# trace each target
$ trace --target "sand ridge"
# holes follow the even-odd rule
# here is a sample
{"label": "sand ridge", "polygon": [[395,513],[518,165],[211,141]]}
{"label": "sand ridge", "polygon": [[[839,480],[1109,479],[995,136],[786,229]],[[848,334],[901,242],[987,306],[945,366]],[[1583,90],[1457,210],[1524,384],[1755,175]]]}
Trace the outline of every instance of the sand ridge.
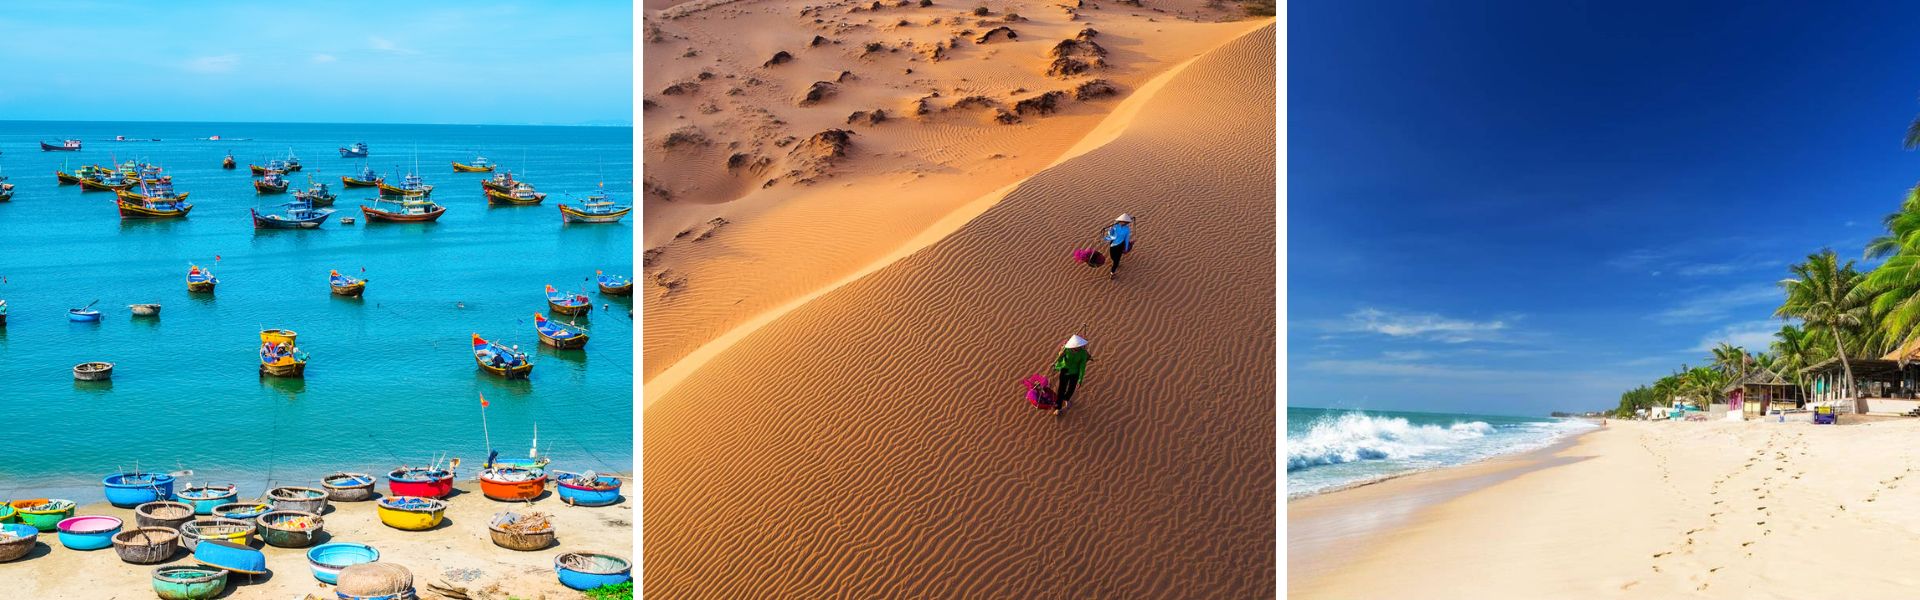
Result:
{"label": "sand ridge", "polygon": [[[645,409],[648,502],[647,591],[662,597],[1262,597],[1274,590],[1274,246],[1274,26],[1269,22],[1195,60],[1158,89],[1110,141],[1032,175],[952,235],[787,311],[708,359]],[[1075,411],[1060,419],[1034,412],[1018,398],[1018,379],[1044,368],[1061,339],[1075,331],[1092,338],[1095,358]],[[1067,258],[1072,247],[1092,245],[1097,229],[1123,210],[1141,216],[1141,245],[1115,283]]]}

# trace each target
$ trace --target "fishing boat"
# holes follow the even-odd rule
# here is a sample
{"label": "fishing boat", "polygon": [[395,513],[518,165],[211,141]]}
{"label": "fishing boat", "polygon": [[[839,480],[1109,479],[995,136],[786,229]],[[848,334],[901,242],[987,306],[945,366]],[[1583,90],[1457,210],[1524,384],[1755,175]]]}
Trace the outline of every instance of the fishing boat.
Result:
{"label": "fishing boat", "polygon": [[391,496],[383,498],[378,502],[377,513],[382,523],[394,528],[409,531],[421,531],[431,529],[444,521],[445,512],[448,505],[445,501],[427,497]]}
{"label": "fishing boat", "polygon": [[496,172],[492,177],[481,181],[482,189],[506,193],[512,191],[517,182],[510,171]]}
{"label": "fishing boat", "polygon": [[118,191],[117,196],[121,198],[134,200],[149,199],[156,201],[185,201],[191,192],[177,192],[174,188],[170,176],[164,176],[155,178],[142,178],[134,185],[127,189]]}
{"label": "fishing boat", "polygon": [[631,565],[630,561],[609,555],[583,552],[566,552],[555,557],[554,564],[554,571],[559,582],[569,588],[582,591],[608,586],[617,585],[631,580]]}
{"label": "fishing boat", "polygon": [[570,315],[577,315],[589,312],[592,307],[591,299],[582,293],[560,292],[551,285],[547,285],[544,290],[551,310],[556,313]]}
{"label": "fishing boat", "polygon": [[399,199],[376,198],[371,200],[372,205],[361,205],[361,211],[370,222],[428,222],[436,220],[445,212],[446,208],[430,200],[413,198]]}
{"label": "fishing boat", "polygon": [[155,303],[144,303],[142,304],[130,304],[129,306],[132,316],[143,316],[156,317],[159,315],[162,305]]}
{"label": "fishing boat", "polygon": [[211,271],[195,265],[190,265],[190,270],[186,278],[187,289],[191,292],[198,292],[209,293],[214,291],[218,281]]}
{"label": "fishing boat", "polygon": [[123,508],[133,508],[142,504],[170,499],[174,495],[175,477],[167,474],[139,472],[135,471],[112,474],[103,478],[104,495],[112,506]]}
{"label": "fishing boat", "polygon": [[0,300],[0,327],[4,327],[6,322],[6,318],[8,310],[8,306],[4,300]]}
{"label": "fishing boat", "polygon": [[542,343],[557,349],[580,349],[588,342],[589,337],[587,329],[576,324],[564,323],[548,319],[543,315],[536,312],[535,317],[536,330]]}
{"label": "fishing boat", "polygon": [[456,161],[451,162],[454,172],[491,172],[495,170],[495,165],[483,156],[477,156],[474,160],[469,163],[463,163]]}
{"label": "fishing boat", "polygon": [[620,221],[632,210],[632,206],[616,205],[602,192],[588,196],[579,208],[562,203],[558,207],[563,216],[563,223],[615,223]]}
{"label": "fishing boat", "polygon": [[556,487],[561,500],[572,506],[603,506],[613,504],[619,501],[622,482],[618,477],[602,475],[589,471],[585,473],[557,473],[555,479]]}
{"label": "fishing boat", "polygon": [[540,204],[548,194],[536,192],[533,186],[524,182],[516,184],[510,192],[502,192],[491,189],[483,190],[491,205],[518,205],[523,206]]}
{"label": "fishing boat", "polygon": [[176,200],[160,200],[149,197],[131,197],[123,195],[115,199],[121,219],[147,219],[182,218],[187,217],[194,205],[187,202]]}
{"label": "fishing boat", "polygon": [[390,494],[394,496],[441,498],[451,494],[454,475],[455,462],[452,468],[445,469],[426,467],[403,467],[395,469],[387,475]]}
{"label": "fishing boat", "polygon": [[224,158],[222,162],[222,168],[230,170],[236,168],[237,162],[233,155],[229,152]]}
{"label": "fishing boat", "polygon": [[315,208],[311,202],[301,199],[296,193],[296,200],[279,205],[285,207],[284,212],[279,214],[263,214],[257,209],[250,209],[253,223],[255,229],[314,229],[320,227],[334,211],[326,208]]}
{"label": "fishing boat", "polygon": [[361,297],[367,284],[367,279],[358,279],[341,274],[336,270],[330,270],[330,286],[333,294],[348,297]]}
{"label": "fishing boat", "polygon": [[65,139],[58,145],[49,144],[43,141],[39,142],[42,151],[78,151],[82,149],[82,141],[77,139]]}
{"label": "fishing boat", "polygon": [[264,553],[245,544],[222,540],[204,540],[193,549],[193,556],[196,562],[204,566],[221,569],[232,572],[253,575],[266,574],[267,568]]}
{"label": "fishing boat", "polygon": [[237,486],[233,484],[218,485],[214,484],[205,485],[191,485],[177,492],[175,496],[178,500],[186,503],[192,507],[194,514],[204,516],[213,514],[213,510],[220,506],[232,503],[237,495]]}
{"label": "fishing boat", "polygon": [[475,333],[472,337],[473,352],[477,365],[488,373],[511,379],[528,377],[533,366],[529,357],[518,349],[498,345],[487,341]]}
{"label": "fishing boat", "polygon": [[384,180],[377,182],[376,186],[383,195],[406,197],[422,197],[431,195],[434,186],[424,183],[421,177],[413,173],[408,173],[402,180],[401,184],[397,186],[386,184]]}
{"label": "fishing boat", "polygon": [[8,183],[0,183],[0,202],[10,201],[14,194],[14,184]]}
{"label": "fishing boat", "polygon": [[341,158],[363,158],[369,156],[369,149],[366,143],[362,142],[357,142],[350,147],[338,148]]}
{"label": "fishing boat", "polygon": [[164,566],[154,569],[152,576],[152,588],[161,600],[199,600],[219,597],[226,590],[229,574],[223,569],[209,567],[187,566]]}
{"label": "fishing boat", "polygon": [[618,296],[631,296],[633,291],[633,282],[630,278],[619,275],[609,275],[596,270],[596,281],[600,291],[603,295]]}
{"label": "fishing boat", "polygon": [[290,147],[288,156],[284,161],[287,172],[296,172],[302,170],[302,166],[298,157],[294,155],[293,151]]}
{"label": "fishing boat", "polygon": [[276,194],[285,193],[289,187],[289,182],[284,178],[280,172],[274,171],[270,171],[265,174],[263,178],[252,182],[258,194]]}
{"label": "fishing boat", "polygon": [[308,189],[304,191],[296,191],[292,194],[297,198],[306,201],[316,206],[332,206],[336,200],[337,196],[331,192],[327,183],[311,180]]}
{"label": "fishing boat", "polygon": [[74,501],[63,499],[30,499],[13,501],[9,504],[15,509],[21,523],[32,526],[41,532],[52,532],[57,530],[57,525],[60,521],[73,516],[77,505]]}
{"label": "fishing boat", "polygon": [[548,476],[544,469],[493,465],[483,469],[479,475],[480,487],[484,496],[493,500],[513,502],[530,501],[544,494]]}
{"label": "fishing boat", "polygon": [[380,176],[377,172],[369,167],[363,167],[362,172],[357,176],[342,176],[342,182],[344,187],[376,187],[384,181],[384,177]]}
{"label": "fishing boat", "polygon": [[265,175],[270,172],[284,173],[292,171],[286,161],[274,159],[269,161],[266,166],[254,165],[250,164],[250,170],[254,176],[260,176]]}
{"label": "fishing boat", "polygon": [[75,379],[79,381],[110,381],[115,364],[108,362],[89,362],[76,365],[72,370]]}
{"label": "fishing boat", "polygon": [[101,191],[116,192],[130,188],[135,182],[107,169],[108,171],[95,171],[93,176],[79,178],[78,183],[84,191]]}
{"label": "fishing boat", "polygon": [[260,337],[262,344],[260,350],[260,374],[280,377],[302,377],[308,361],[308,354],[295,347],[296,334],[289,330],[272,329],[262,331]]}
{"label": "fishing boat", "polygon": [[69,309],[69,320],[73,322],[85,322],[98,323],[101,319],[101,311],[91,309],[92,302],[86,307]]}

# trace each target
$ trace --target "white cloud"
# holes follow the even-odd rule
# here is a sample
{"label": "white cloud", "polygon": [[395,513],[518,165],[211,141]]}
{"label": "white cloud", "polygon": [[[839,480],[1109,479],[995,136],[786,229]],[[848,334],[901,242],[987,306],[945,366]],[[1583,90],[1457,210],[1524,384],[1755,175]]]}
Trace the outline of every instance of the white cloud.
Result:
{"label": "white cloud", "polygon": [[1737,309],[1760,307],[1768,314],[1784,299],[1782,291],[1774,284],[1755,283],[1736,287],[1716,289],[1707,288],[1689,293],[1681,303],[1651,316],[1653,320],[1670,323],[1723,320]]}
{"label": "white cloud", "polygon": [[239,56],[231,54],[225,55],[205,56],[193,58],[183,65],[186,70],[202,73],[222,73],[231,72],[239,63]]}
{"label": "white cloud", "polygon": [[1703,264],[1687,265],[1677,269],[1678,274],[1685,276],[1725,275],[1733,272],[1740,267],[1734,264],[1724,263],[1707,263]]}
{"label": "white cloud", "polygon": [[1784,321],[1772,320],[1762,320],[1730,324],[1706,335],[1693,350],[1697,352],[1709,352],[1723,342],[1740,347],[1751,353],[1766,352],[1774,339],[1774,335],[1784,325]]}
{"label": "white cloud", "polygon": [[400,54],[417,54],[418,52],[412,49],[401,46],[397,43],[389,39],[377,36],[370,36],[368,42],[370,48],[376,51]]}
{"label": "white cloud", "polygon": [[339,59],[331,54],[317,53],[311,56],[311,62],[318,64],[322,64],[335,62]]}
{"label": "white cloud", "polygon": [[1475,321],[1446,317],[1435,314],[1393,313],[1373,308],[1363,308],[1348,315],[1348,330],[1376,333],[1394,337],[1415,337],[1450,343],[1458,343],[1491,339],[1500,331],[1506,329],[1506,323],[1500,320],[1486,321]]}

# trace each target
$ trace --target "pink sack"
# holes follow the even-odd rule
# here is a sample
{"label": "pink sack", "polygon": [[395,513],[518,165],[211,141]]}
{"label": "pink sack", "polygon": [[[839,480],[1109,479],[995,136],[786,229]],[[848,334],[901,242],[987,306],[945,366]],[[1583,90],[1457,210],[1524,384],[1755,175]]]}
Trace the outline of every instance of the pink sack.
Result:
{"label": "pink sack", "polygon": [[1050,386],[1047,376],[1043,374],[1034,374],[1023,380],[1022,384],[1026,391],[1026,399],[1036,409],[1050,410],[1057,408],[1054,392]]}
{"label": "pink sack", "polygon": [[1096,249],[1084,248],[1073,250],[1073,256],[1075,261],[1084,263],[1092,267],[1098,267],[1103,265],[1106,259],[1105,255]]}

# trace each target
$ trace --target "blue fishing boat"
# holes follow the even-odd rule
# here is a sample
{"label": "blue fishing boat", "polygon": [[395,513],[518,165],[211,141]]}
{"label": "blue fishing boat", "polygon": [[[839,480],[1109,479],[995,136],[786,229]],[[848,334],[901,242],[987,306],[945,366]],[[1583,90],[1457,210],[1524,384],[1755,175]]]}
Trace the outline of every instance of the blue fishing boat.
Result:
{"label": "blue fishing boat", "polygon": [[378,550],[365,544],[346,542],[337,542],[319,545],[308,551],[307,557],[314,576],[318,581],[337,586],[339,573],[349,566],[377,562],[379,558]]}
{"label": "blue fishing boat", "polygon": [[165,474],[134,472],[127,472],[106,476],[103,480],[106,499],[114,506],[122,508],[131,508],[145,503],[166,500],[173,496],[175,481],[173,476]]}
{"label": "blue fishing boat", "polygon": [[584,314],[590,311],[592,307],[591,299],[582,293],[557,291],[552,285],[545,285],[545,292],[551,311],[559,314],[572,315]]}
{"label": "blue fishing boat", "polygon": [[576,349],[584,347],[589,338],[587,329],[576,324],[564,323],[548,319],[540,313],[534,313],[536,331],[542,343],[558,349]]}
{"label": "blue fishing boat", "polygon": [[193,554],[195,561],[205,566],[223,569],[232,572],[247,574],[263,574],[267,572],[264,553],[251,547],[224,540],[203,540],[197,544]]}
{"label": "blue fishing boat", "polygon": [[176,499],[191,506],[195,515],[212,515],[214,508],[227,504],[232,503],[237,495],[237,487],[234,483],[223,485],[207,485],[191,486],[181,490],[174,495]]}
{"label": "blue fishing boat", "polygon": [[331,206],[336,200],[337,196],[331,192],[327,183],[310,180],[309,188],[304,191],[297,191],[293,193],[294,198],[305,200],[316,206]]}
{"label": "blue fishing boat", "polygon": [[633,281],[626,276],[607,274],[600,271],[596,271],[597,284],[602,294],[614,296],[631,296],[633,289]]}
{"label": "blue fishing boat", "polygon": [[633,208],[628,205],[615,205],[604,192],[598,192],[587,197],[579,208],[563,203],[559,205],[565,223],[615,223],[621,221]]}
{"label": "blue fishing boat", "polygon": [[631,580],[631,565],[629,561],[609,555],[580,552],[569,552],[557,556],[553,567],[560,583],[574,590],[588,590],[622,583]]}
{"label": "blue fishing boat", "polygon": [[263,214],[257,209],[250,209],[255,229],[312,229],[320,227],[334,211],[326,208],[315,208],[312,202],[295,194],[296,200],[279,205],[286,209],[280,214]]}
{"label": "blue fishing boat", "polygon": [[339,153],[342,158],[363,158],[369,156],[369,149],[366,143],[362,142],[357,142],[350,147],[345,147],[339,148]]}
{"label": "blue fishing boat", "polygon": [[84,307],[71,309],[69,311],[69,320],[73,322],[91,322],[96,323],[100,321],[101,317],[100,311],[90,309],[99,300],[95,300]]}
{"label": "blue fishing boat", "polygon": [[374,170],[369,167],[364,167],[359,176],[342,176],[342,182],[345,187],[376,187],[384,181],[384,177]]}
{"label": "blue fishing boat", "polygon": [[269,173],[285,173],[290,171],[289,165],[285,160],[273,159],[264,167],[257,165],[250,165],[250,169],[253,175],[258,176],[263,176]]}
{"label": "blue fishing boat", "polygon": [[112,537],[122,529],[124,524],[118,517],[95,515],[69,517],[57,523],[58,538],[62,545],[71,550],[97,550],[112,546]]}
{"label": "blue fishing boat", "polygon": [[213,291],[218,282],[217,278],[207,269],[194,265],[190,265],[190,270],[186,279],[187,287],[190,292],[198,292],[209,293]]}
{"label": "blue fishing boat", "polygon": [[511,379],[525,379],[534,367],[528,356],[517,349],[495,344],[480,337],[477,333],[472,335],[472,347],[476,362],[482,369],[492,374]]}
{"label": "blue fishing boat", "polygon": [[584,473],[570,473],[558,472],[555,479],[560,499],[569,505],[590,507],[610,505],[619,501],[622,482],[616,477],[595,474],[591,471]]}

